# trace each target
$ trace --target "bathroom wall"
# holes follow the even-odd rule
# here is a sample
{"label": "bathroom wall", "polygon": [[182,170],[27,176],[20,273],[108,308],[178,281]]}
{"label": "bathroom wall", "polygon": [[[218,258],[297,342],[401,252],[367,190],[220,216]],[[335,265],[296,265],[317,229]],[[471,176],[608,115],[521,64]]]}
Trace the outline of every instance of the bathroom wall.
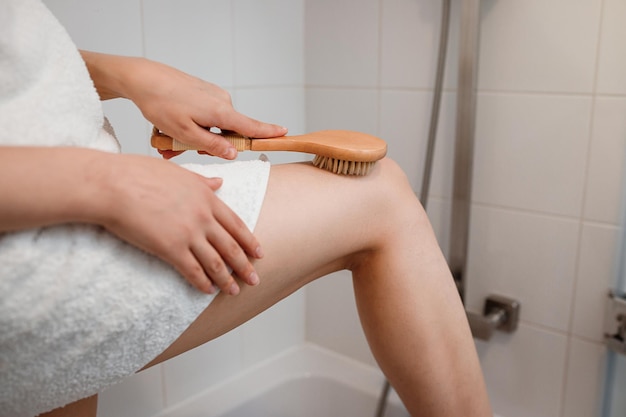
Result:
{"label": "bathroom wall", "polygon": [[[626,4],[623,0],[482,0],[475,159],[468,273],[467,307],[479,312],[486,296],[492,292],[517,298],[522,304],[519,330],[512,335],[498,334],[490,343],[476,342],[495,413],[508,417],[586,417],[598,415],[606,354],[601,341],[605,295],[614,278],[620,216],[626,129],[626,56],[624,52]],[[361,130],[384,137],[389,143],[389,154],[402,165],[418,191],[430,115],[441,8],[440,0],[308,0],[305,9],[307,129],[344,128]],[[358,327],[348,274],[337,274],[332,278],[316,282],[307,289],[307,339],[370,363],[374,363]],[[460,1],[453,1],[452,26],[439,134],[428,210],[445,252],[447,248],[450,205]],[[336,326],[326,326],[331,318]]]}
{"label": "bathroom wall", "polygon": [[[230,92],[236,107],[250,116],[289,127],[292,133],[304,133],[303,29],[303,1],[285,0],[110,0],[44,0],[48,6],[62,22],[80,48],[123,55],[144,56],[164,62],[224,87]],[[99,404],[99,417],[147,417],[200,392],[255,364],[304,341],[304,294],[298,293],[239,328],[211,343],[139,374],[101,394]],[[149,147],[149,126],[130,102],[122,99],[104,103],[105,112],[113,124],[124,151],[143,154],[156,154]],[[178,158],[179,162],[206,162],[208,157],[189,153]],[[272,161],[302,160],[301,156],[272,154]],[[240,158],[258,158],[256,154],[246,154]]]}
{"label": "bathroom wall", "polygon": [[[490,343],[476,342],[495,411],[504,417],[577,417],[597,415],[605,356],[601,338],[603,297],[612,280],[617,243],[626,129],[626,58],[624,52],[626,5],[623,0],[483,0],[475,167],[467,303],[476,312],[489,292],[509,295],[522,301],[522,320],[515,335],[498,334]],[[228,88],[238,109],[252,116],[288,126],[293,133],[324,128],[347,128],[378,134],[389,141],[389,154],[403,166],[418,192],[430,114],[441,6],[436,0],[45,0],[82,49],[155,58]],[[372,364],[354,309],[349,275],[335,274],[316,283],[226,336],[168,363],[142,373],[100,395],[100,416],[150,416],[283,350],[308,340]],[[428,210],[445,252],[447,244],[458,42],[459,2],[455,0],[453,9],[445,88]],[[149,127],[130,103],[120,99],[104,105],[126,152],[153,154],[148,145]],[[199,157],[188,153],[178,161],[197,161]],[[289,161],[288,155],[277,155],[273,161]]]}

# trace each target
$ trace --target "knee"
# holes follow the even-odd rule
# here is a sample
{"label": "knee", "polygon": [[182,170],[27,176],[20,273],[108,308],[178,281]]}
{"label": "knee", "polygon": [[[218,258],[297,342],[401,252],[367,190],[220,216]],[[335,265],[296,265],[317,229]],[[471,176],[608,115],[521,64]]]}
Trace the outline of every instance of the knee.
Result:
{"label": "knee", "polygon": [[406,175],[400,166],[390,158],[384,158],[376,164],[374,171],[370,174],[373,184],[369,189],[374,192],[368,193],[369,200],[366,206],[371,216],[375,217],[376,221],[384,231],[400,231],[418,223],[428,223],[426,215]]}
{"label": "knee", "polygon": [[406,209],[413,211],[421,207],[418,199],[405,173],[399,165],[393,160],[389,158],[385,158],[377,163],[378,166],[374,173],[376,174],[373,179],[377,182],[375,189],[380,190],[376,197],[381,200],[379,203],[385,205],[387,209],[392,211]]}

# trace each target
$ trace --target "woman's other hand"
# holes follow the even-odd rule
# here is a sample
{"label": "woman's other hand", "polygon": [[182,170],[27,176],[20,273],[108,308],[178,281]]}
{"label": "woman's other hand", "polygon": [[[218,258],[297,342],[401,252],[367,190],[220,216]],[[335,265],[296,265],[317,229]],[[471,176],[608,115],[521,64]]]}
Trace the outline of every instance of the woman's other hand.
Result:
{"label": "woman's other hand", "polygon": [[[286,135],[287,128],[255,120],[236,111],[233,107],[229,93],[217,86],[163,64],[142,58],[126,57],[81,51],[91,76],[102,99],[125,97],[133,101],[138,107],[146,118],[166,134],[209,154],[227,159],[235,159],[237,150],[226,140],[220,136],[209,131],[211,127],[234,131],[251,138],[265,138]],[[178,154],[174,152],[164,152],[163,156],[168,157]]]}

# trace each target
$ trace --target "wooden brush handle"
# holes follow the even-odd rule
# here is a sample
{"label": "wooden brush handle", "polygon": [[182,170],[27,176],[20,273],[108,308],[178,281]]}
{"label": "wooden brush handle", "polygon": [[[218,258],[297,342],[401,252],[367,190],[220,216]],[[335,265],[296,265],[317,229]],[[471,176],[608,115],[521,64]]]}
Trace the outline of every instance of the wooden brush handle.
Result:
{"label": "wooden brush handle", "polygon": [[[245,145],[235,145],[240,150],[265,151],[288,151],[308,153],[326,157],[352,161],[370,162],[379,160],[385,156],[387,148],[386,143],[380,138],[370,135],[353,131],[339,130],[326,130],[300,135],[258,139],[252,139],[224,134],[231,142],[245,140]],[[152,146],[161,150],[173,150],[175,140],[155,129],[151,141]],[[200,150],[197,148],[184,146],[186,150]],[[175,150],[184,150],[178,148]]]}

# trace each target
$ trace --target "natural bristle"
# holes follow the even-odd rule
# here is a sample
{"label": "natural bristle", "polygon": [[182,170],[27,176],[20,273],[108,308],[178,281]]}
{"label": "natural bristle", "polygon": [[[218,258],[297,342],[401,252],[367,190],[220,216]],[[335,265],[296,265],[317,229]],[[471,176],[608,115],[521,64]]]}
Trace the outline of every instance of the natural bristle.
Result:
{"label": "natural bristle", "polygon": [[369,162],[347,161],[344,160],[316,155],[313,161],[313,165],[317,167],[337,174],[362,176],[367,175],[375,163],[376,162]]}

